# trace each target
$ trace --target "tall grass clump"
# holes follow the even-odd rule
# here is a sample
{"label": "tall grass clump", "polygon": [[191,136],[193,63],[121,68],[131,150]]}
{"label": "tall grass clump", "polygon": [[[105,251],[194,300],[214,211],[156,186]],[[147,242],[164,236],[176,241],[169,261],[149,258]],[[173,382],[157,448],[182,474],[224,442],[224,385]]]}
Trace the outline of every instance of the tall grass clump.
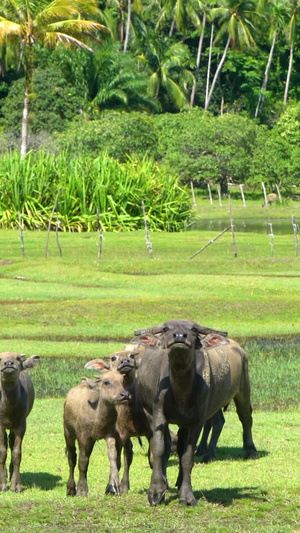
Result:
{"label": "tall grass clump", "polygon": [[106,154],[102,154],[96,158],[87,157],[71,158],[65,151],[55,156],[42,152],[31,152],[22,160],[17,152],[0,158],[0,186],[2,194],[0,202],[0,228],[16,228],[18,224],[18,213],[21,213],[25,227],[40,229],[46,228],[59,187],[60,193],[56,217],[60,219],[60,225],[63,230],[86,231],[97,229],[97,210],[99,210],[102,226],[108,230],[130,230],[142,228],[144,223],[141,204],[143,200],[146,208],[149,228],[153,230],[176,231],[182,229],[190,213],[190,203],[189,194],[179,183],[178,178],[148,159],[141,160],[129,159],[125,163],[120,163]]}

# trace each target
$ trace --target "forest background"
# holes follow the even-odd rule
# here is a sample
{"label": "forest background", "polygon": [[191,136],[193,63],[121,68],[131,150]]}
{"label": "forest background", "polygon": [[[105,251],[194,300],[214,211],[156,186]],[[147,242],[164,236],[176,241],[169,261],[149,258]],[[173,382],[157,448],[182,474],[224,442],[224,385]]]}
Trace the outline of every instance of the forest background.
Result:
{"label": "forest background", "polygon": [[[178,193],[177,185],[192,182],[201,188],[208,182],[220,184],[223,193],[228,193],[228,182],[240,184],[254,190],[264,182],[269,193],[279,185],[285,197],[297,195],[300,171],[299,143],[300,131],[298,24],[300,5],[297,0],[248,1],[224,0],[203,2],[199,0],[119,0],[18,1],[2,0],[0,4],[0,134],[2,209],[1,225],[14,226],[17,211],[33,216],[38,205],[53,205],[57,187],[67,188],[61,176],[78,172],[68,166],[81,157],[80,169],[90,167],[89,157],[98,161],[97,171],[113,167],[111,181],[118,182],[126,164],[126,180],[144,165],[144,176],[159,176],[150,190],[157,191],[161,184],[173,179],[171,189]],[[20,150],[23,157],[28,151],[40,152],[38,158],[32,157],[27,169],[12,162],[12,150]],[[156,229],[179,230],[186,216],[186,200],[181,196],[182,211],[178,223],[157,225]],[[139,218],[141,228],[142,218],[127,205],[123,205],[121,215]],[[41,185],[37,183],[37,173],[53,196],[41,195]],[[98,204],[101,212],[114,211],[117,202],[114,198],[108,207]],[[69,191],[69,198],[85,196],[85,192]],[[52,167],[47,177],[41,175],[40,168]],[[87,209],[95,214],[96,202],[91,200]],[[66,214],[68,199],[63,197],[61,210]],[[113,198],[114,191],[106,189],[107,197]],[[31,183],[31,188],[24,190],[23,183]],[[35,168],[35,178],[27,172]],[[29,198],[36,202],[28,208]],[[26,126],[26,138],[24,146],[24,122]],[[61,166],[57,167],[58,153]]]}

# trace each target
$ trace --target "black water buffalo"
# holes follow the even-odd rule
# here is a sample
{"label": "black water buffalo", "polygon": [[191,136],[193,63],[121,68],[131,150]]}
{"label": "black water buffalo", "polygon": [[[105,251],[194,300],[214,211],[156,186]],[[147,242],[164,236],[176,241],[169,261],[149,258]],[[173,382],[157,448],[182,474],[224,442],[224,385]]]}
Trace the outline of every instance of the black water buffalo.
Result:
{"label": "black water buffalo", "polygon": [[[22,442],[26,429],[26,419],[32,408],[34,401],[34,388],[31,380],[28,374],[23,370],[33,368],[40,358],[36,355],[27,358],[23,355],[12,352],[4,352],[0,354],[0,491],[7,491],[7,474],[6,463],[8,443],[11,451],[10,474],[10,489],[17,492],[21,492],[20,468],[22,449]],[[9,440],[7,437],[6,430],[9,430]]]}
{"label": "black water buffalo", "polygon": [[191,473],[194,461],[194,453],[198,437],[206,421],[233,399],[243,428],[243,444],[246,458],[255,454],[255,446],[252,439],[252,410],[250,400],[250,387],[248,373],[247,355],[237,343],[224,338],[224,342],[214,348],[214,352],[201,348],[201,334],[204,329],[195,322],[187,320],[169,320],[159,327],[149,328],[148,333],[161,331],[160,345],[155,348],[147,348],[139,364],[137,379],[139,397],[144,407],[153,416],[153,436],[152,447],[153,469],[148,497],[150,505],[156,505],[163,501],[167,489],[166,464],[168,457],[166,446],[168,439],[168,423],[179,425],[178,438],[179,472],[177,481],[180,503],[191,506],[197,503],[192,490]]}

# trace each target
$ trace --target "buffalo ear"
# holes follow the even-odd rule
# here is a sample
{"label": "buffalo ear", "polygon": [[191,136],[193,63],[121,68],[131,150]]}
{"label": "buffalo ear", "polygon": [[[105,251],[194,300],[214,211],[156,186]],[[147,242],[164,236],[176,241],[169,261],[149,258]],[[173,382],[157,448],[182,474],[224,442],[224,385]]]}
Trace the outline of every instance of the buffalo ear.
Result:
{"label": "buffalo ear", "polygon": [[90,361],[85,365],[86,370],[87,369],[102,370],[108,370],[110,369],[110,365],[102,359],[95,359]]}
{"label": "buffalo ear", "polygon": [[[40,356],[38,355],[32,355],[26,359],[22,360],[22,370],[27,370],[32,368],[39,362],[40,358]],[[21,357],[25,357],[23,355],[23,353]]]}
{"label": "buffalo ear", "polygon": [[85,385],[88,388],[93,390],[98,389],[98,381],[96,381],[92,379],[84,377],[81,378],[81,383]]}

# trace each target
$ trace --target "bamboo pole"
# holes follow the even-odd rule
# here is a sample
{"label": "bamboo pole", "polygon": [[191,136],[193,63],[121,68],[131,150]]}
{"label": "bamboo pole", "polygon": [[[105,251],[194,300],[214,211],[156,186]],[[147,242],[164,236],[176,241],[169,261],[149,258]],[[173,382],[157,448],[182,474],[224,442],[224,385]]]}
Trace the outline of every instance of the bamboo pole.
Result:
{"label": "bamboo pole", "polygon": [[268,205],[268,201],[265,187],[265,186],[263,182],[262,181],[262,186],[264,195],[265,203],[265,207],[269,206]]}
{"label": "bamboo pole", "polygon": [[295,245],[295,249],[296,257],[298,257],[298,225],[296,224],[296,220],[294,215],[292,218],[292,222],[294,235]]}
{"label": "bamboo pole", "polygon": [[61,229],[60,226],[60,222],[58,218],[58,214],[57,213],[56,226],[56,242],[59,249],[59,253],[61,258],[62,256],[62,250],[59,240],[58,234],[58,230]]}
{"label": "bamboo pole", "polygon": [[229,207],[230,221],[230,225],[231,229],[232,237],[234,252],[235,257],[237,257],[238,256],[236,244],[234,227],[233,220],[232,212],[231,197],[229,193]]}
{"label": "bamboo pole", "polygon": [[222,200],[221,191],[221,187],[218,183],[217,189],[218,187],[218,191],[219,203],[220,207],[222,207]]}
{"label": "bamboo pole", "polygon": [[268,216],[268,223],[270,232],[269,235],[271,243],[271,257],[275,256],[274,255],[274,239],[273,226],[270,219],[270,216]]}
{"label": "bamboo pole", "polygon": [[151,241],[150,240],[148,229],[146,214],[145,208],[144,201],[142,201],[142,205],[144,221],[145,233],[146,244],[149,252],[150,257],[152,257],[153,250]]}
{"label": "bamboo pole", "polygon": [[103,230],[103,228],[100,219],[99,213],[99,209],[97,207],[97,222],[99,233],[99,241],[98,254],[97,258],[100,262],[101,259],[102,251]]}
{"label": "bamboo pole", "polygon": [[279,186],[276,184],[276,188],[279,200],[282,205],[282,199]]}
{"label": "bamboo pole", "polygon": [[207,183],[208,190],[209,194],[210,204],[213,205],[212,195],[211,192],[211,188],[209,183]]}
{"label": "bamboo pole", "polygon": [[24,239],[22,228],[22,217],[21,213],[18,213],[19,227],[20,238],[21,244],[21,252],[23,257],[25,256],[25,252]]}
{"label": "bamboo pole", "polygon": [[243,206],[246,207],[245,197],[244,195],[243,186],[244,185],[240,184],[240,188],[242,200],[243,202]]}
{"label": "bamboo pole", "polygon": [[206,248],[211,244],[212,244],[227,231],[230,229],[230,226],[229,226],[226,228],[213,239],[211,240],[199,250],[194,254],[189,258],[192,259],[199,254]]}
{"label": "bamboo pole", "polygon": [[58,201],[61,189],[61,186],[58,190],[55,202],[50,217],[48,225],[46,242],[45,255],[46,259],[48,256],[48,248],[51,225],[54,213],[57,208]]}
{"label": "bamboo pole", "polygon": [[195,207],[197,206],[196,202],[194,188],[193,183],[194,182],[190,181],[192,196],[193,202],[193,206]]}

